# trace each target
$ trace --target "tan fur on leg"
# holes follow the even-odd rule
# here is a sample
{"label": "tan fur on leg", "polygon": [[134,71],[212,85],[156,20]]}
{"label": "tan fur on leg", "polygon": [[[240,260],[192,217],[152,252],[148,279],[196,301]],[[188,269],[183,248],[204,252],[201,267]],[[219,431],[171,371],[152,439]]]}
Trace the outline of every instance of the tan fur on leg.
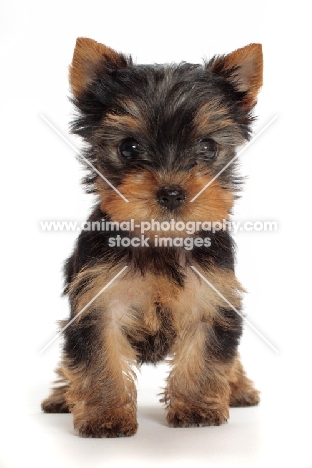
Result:
{"label": "tan fur on leg", "polygon": [[180,336],[175,347],[175,355],[172,360],[172,370],[169,376],[166,390],[162,400],[167,404],[168,411],[167,418],[169,425],[176,427],[184,427],[214,425],[219,425],[227,421],[228,415],[229,398],[230,390],[227,379],[228,365],[212,362],[207,359],[206,345],[206,338],[207,332],[205,323],[201,323],[196,326],[191,327],[183,336]]}
{"label": "tan fur on leg", "polygon": [[68,405],[66,401],[66,397],[65,396],[68,389],[68,385],[66,382],[64,374],[61,367],[60,367],[55,371],[59,377],[59,379],[55,381],[55,386],[52,391],[50,395],[42,402],[41,406],[43,411],[47,413],[68,413],[69,411]]}
{"label": "tan fur on leg", "polygon": [[229,382],[231,391],[230,400],[230,406],[235,407],[252,406],[256,405],[260,402],[259,391],[255,389],[252,381],[247,377],[239,358],[237,357],[230,373],[229,378]]}
{"label": "tan fur on leg", "polygon": [[72,369],[70,365],[66,366],[64,372],[70,384],[66,396],[67,402],[74,416],[74,427],[82,437],[113,437],[133,435],[137,431],[136,412],[136,391],[134,383],[134,373],[132,369],[136,356],[120,329],[112,322],[103,327],[102,339],[98,344],[98,348],[95,352],[89,365],[82,365],[78,368]]}

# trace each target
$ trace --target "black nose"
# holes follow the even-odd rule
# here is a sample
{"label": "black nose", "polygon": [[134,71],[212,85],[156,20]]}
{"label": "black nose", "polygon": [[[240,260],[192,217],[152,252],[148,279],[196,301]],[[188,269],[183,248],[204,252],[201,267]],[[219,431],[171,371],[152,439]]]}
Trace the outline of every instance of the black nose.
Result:
{"label": "black nose", "polygon": [[171,211],[180,206],[185,200],[185,192],[180,186],[170,185],[160,189],[157,193],[157,200],[160,205],[165,207]]}

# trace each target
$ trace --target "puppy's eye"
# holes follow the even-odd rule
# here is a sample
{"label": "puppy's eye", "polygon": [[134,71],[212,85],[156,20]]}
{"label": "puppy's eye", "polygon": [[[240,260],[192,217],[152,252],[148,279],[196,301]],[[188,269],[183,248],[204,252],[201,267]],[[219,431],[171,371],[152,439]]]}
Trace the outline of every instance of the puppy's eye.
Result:
{"label": "puppy's eye", "polygon": [[140,150],[140,146],[138,142],[135,140],[131,138],[127,138],[120,143],[119,147],[119,151],[120,155],[127,159],[130,159],[138,155]]}
{"label": "puppy's eye", "polygon": [[218,153],[218,146],[217,144],[214,140],[206,138],[208,139],[202,139],[198,144],[197,153],[202,159],[207,160],[212,160],[216,158]]}

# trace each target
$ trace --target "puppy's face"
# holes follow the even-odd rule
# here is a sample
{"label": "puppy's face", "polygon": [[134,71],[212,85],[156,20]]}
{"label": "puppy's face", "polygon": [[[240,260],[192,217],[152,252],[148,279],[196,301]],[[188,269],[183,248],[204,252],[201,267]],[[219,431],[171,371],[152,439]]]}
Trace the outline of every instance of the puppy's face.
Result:
{"label": "puppy's face", "polygon": [[112,220],[120,222],[134,219],[138,222],[154,220],[163,221],[221,221],[228,218],[233,202],[238,179],[235,175],[235,164],[228,164],[235,157],[236,149],[248,139],[252,120],[251,111],[255,104],[257,93],[262,83],[262,54],[260,45],[252,44],[229,55],[215,57],[203,66],[183,63],[178,65],[133,65],[131,59],[89,39],[78,39],[70,72],[70,81],[74,97],[74,102],[81,115],[73,122],[73,131],[83,137],[89,145],[84,155],[97,169],[127,199],[128,203],[95,172],[91,172],[87,181],[94,186],[100,198],[102,210],[109,215]]}

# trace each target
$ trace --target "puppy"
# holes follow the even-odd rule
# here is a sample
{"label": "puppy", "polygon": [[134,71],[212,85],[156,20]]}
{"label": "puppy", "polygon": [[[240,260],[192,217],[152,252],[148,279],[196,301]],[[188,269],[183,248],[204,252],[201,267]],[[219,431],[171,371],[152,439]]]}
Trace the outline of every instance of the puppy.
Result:
{"label": "puppy", "polygon": [[76,431],[84,437],[108,437],[131,436],[137,432],[135,370],[142,363],[156,363],[167,358],[172,366],[162,400],[166,404],[168,425],[175,427],[219,425],[227,421],[230,406],[246,406],[259,404],[259,394],[245,374],[237,350],[242,331],[241,304],[243,289],[234,274],[234,244],[227,229],[211,230],[209,226],[228,221],[240,183],[233,160],[237,148],[249,139],[253,120],[252,113],[262,81],[262,52],[260,44],[251,44],[227,55],[215,56],[203,65],[184,63],[168,65],[134,65],[132,59],[90,39],[78,38],[70,71],[70,85],[78,114],[72,124],[72,131],[83,138],[85,145],[81,159],[89,171],[84,181],[88,191],[96,194],[96,204],[88,220],[89,229],[81,231],[73,253],[65,265],[65,293],[69,299],[71,310],[68,321],[62,322],[64,341],[62,361],[58,370],[60,380],[42,406],[45,412],[72,412]]}

